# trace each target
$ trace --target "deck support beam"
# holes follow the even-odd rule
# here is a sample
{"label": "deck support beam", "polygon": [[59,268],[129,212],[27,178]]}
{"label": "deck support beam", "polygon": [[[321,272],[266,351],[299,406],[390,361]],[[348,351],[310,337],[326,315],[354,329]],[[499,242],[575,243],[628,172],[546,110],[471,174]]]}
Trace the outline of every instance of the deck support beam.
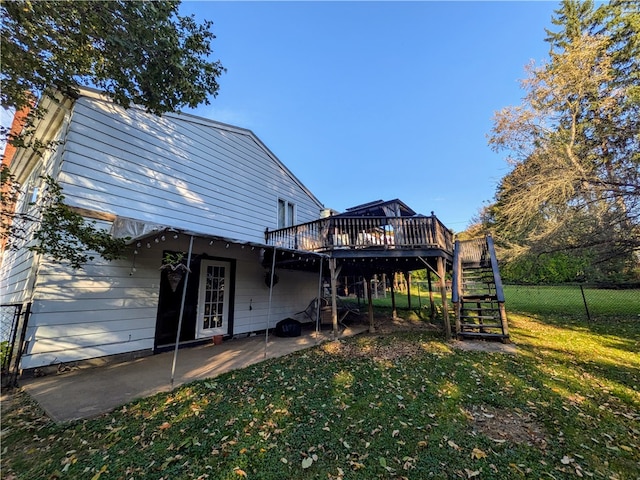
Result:
{"label": "deck support beam", "polygon": [[449,318],[446,286],[445,277],[445,259],[440,256],[437,260],[437,267],[439,279],[441,293],[443,312],[443,319],[445,332],[445,336],[446,340],[451,340],[451,330]]}
{"label": "deck support beam", "polygon": [[429,294],[430,310],[430,318],[432,322],[435,318],[435,313],[436,313],[434,297],[433,290],[432,286],[431,271],[427,270],[427,278]]}
{"label": "deck support beam", "polygon": [[395,271],[392,275],[392,281],[390,282],[391,288],[392,313],[392,318],[397,318],[396,298],[395,295]]}
{"label": "deck support beam", "polygon": [[373,312],[373,303],[371,283],[372,278],[365,277],[365,283],[366,293],[368,300],[368,306],[369,328],[369,333],[375,333],[374,317]]}
{"label": "deck support beam", "polygon": [[340,273],[341,268],[337,268],[336,263],[336,259],[333,257],[329,259],[330,276],[331,298],[331,311],[332,317],[333,335],[334,339],[337,339],[339,334],[338,327],[337,299],[337,279]]}

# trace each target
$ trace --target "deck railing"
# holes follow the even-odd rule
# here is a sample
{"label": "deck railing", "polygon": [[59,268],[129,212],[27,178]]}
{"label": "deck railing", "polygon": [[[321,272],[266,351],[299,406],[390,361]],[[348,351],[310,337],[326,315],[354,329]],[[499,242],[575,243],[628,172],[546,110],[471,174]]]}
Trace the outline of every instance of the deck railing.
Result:
{"label": "deck railing", "polygon": [[350,249],[373,248],[381,249],[404,248],[435,248],[453,252],[453,234],[435,216],[423,217],[360,217],[334,216],[273,231],[265,231],[265,240],[268,245],[290,249],[318,252],[323,252],[338,249]]}

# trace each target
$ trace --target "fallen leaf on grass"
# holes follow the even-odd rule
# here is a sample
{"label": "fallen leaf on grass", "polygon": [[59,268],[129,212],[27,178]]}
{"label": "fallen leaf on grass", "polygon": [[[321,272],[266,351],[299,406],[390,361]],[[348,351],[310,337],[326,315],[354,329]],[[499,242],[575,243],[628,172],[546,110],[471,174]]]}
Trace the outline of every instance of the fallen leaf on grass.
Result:
{"label": "fallen leaf on grass", "polygon": [[302,460],[302,468],[305,469],[310,468],[313,463],[313,458],[309,457],[307,457]]}
{"label": "fallen leaf on grass", "polygon": [[487,456],[487,454],[483,451],[477,448],[474,448],[471,454],[471,458],[474,459],[479,459],[486,458]]}
{"label": "fallen leaf on grass", "polygon": [[247,473],[243,470],[237,467],[235,469],[234,467],[234,472],[238,475],[245,478],[247,477]]}
{"label": "fallen leaf on grass", "polygon": [[448,440],[448,445],[456,450],[460,450],[460,448],[456,443],[451,440]]}
{"label": "fallen leaf on grass", "polygon": [[478,470],[472,471],[468,469],[465,468],[465,473],[467,474],[467,478],[472,478],[476,477],[480,475],[480,471]]}
{"label": "fallen leaf on grass", "polygon": [[93,480],[98,480],[101,476],[101,475],[107,471],[107,466],[105,465],[103,465],[99,471],[90,479]]}

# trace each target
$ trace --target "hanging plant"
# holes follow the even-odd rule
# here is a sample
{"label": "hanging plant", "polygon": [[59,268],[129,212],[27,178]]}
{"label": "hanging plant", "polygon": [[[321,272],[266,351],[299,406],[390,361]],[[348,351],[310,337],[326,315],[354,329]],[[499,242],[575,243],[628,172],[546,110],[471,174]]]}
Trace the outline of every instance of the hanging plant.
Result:
{"label": "hanging plant", "polygon": [[160,270],[167,270],[167,277],[171,290],[175,292],[185,273],[190,271],[189,267],[183,263],[184,253],[180,252],[172,253],[167,251],[163,258]]}

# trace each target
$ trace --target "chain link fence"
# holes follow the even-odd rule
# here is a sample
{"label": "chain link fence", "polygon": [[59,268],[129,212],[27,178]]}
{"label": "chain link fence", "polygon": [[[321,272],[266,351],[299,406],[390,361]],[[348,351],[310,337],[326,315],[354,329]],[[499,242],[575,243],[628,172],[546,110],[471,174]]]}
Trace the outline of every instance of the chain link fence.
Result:
{"label": "chain link fence", "polygon": [[508,311],[530,313],[544,315],[555,315],[568,316],[578,319],[593,320],[636,319],[640,322],[640,288],[627,288],[623,289],[605,288],[596,285],[580,284],[565,284],[561,285],[505,285],[505,298]]}

